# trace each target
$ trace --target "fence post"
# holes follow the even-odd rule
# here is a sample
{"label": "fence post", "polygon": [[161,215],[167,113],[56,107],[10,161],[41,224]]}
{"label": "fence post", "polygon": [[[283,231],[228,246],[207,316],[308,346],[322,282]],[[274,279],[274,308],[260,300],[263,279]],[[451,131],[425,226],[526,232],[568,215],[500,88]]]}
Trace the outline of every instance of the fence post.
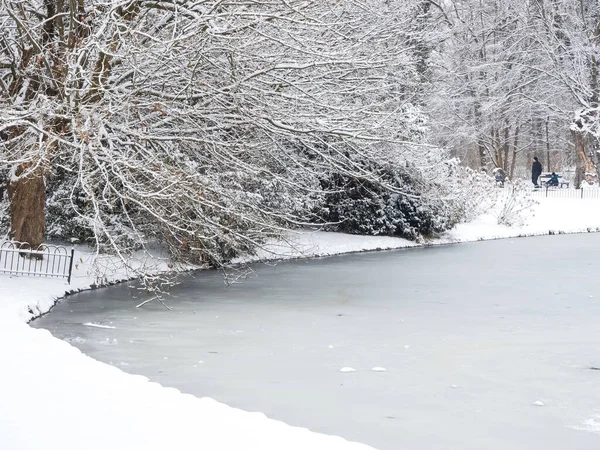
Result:
{"label": "fence post", "polygon": [[72,247],[71,250],[70,260],[68,278],[68,284],[70,284],[72,272],[73,263],[74,255],[74,247]]}
{"label": "fence post", "polygon": [[581,199],[583,199],[583,189],[584,191],[583,187],[580,188],[581,192]]}
{"label": "fence post", "polygon": [[546,185],[546,197],[548,197],[548,185]]}

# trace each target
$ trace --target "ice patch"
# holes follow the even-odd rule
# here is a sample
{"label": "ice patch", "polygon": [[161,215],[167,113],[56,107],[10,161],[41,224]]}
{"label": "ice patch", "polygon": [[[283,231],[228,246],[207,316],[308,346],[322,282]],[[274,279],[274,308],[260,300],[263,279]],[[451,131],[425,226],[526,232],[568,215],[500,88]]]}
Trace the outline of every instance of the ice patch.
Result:
{"label": "ice patch", "polygon": [[352,372],[356,372],[356,369],[349,367],[343,367],[338,371],[341,372],[345,373]]}
{"label": "ice patch", "polygon": [[581,431],[585,431],[597,434],[600,434],[600,414],[595,414],[589,418],[584,420],[581,425],[571,426],[571,428]]}
{"label": "ice patch", "polygon": [[83,323],[84,326],[94,327],[98,328],[109,329],[116,329],[116,327],[108,325],[104,325],[91,322],[86,322],[88,323]]}
{"label": "ice patch", "polygon": [[538,406],[543,406],[545,405],[542,401],[538,400],[536,401],[535,402],[534,400],[533,405]]}
{"label": "ice patch", "polygon": [[381,367],[373,367],[371,370],[375,372],[385,372],[386,370],[385,368]]}

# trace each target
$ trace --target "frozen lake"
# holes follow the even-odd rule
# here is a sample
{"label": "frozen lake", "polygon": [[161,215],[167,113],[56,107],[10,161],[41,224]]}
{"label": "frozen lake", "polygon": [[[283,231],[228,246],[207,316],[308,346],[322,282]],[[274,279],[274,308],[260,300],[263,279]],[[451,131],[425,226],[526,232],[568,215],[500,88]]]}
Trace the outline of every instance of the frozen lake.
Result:
{"label": "frozen lake", "polygon": [[[600,294],[598,290],[600,234],[517,239],[344,256],[281,263],[276,266],[256,265],[255,274],[241,284],[225,287],[219,273],[206,271],[184,281],[168,300],[173,312],[154,302],[139,310],[134,307],[147,297],[126,285],[78,294],[68,298],[31,326],[48,329],[94,358],[197,396],[207,396],[245,410],[265,412],[269,417],[320,432],[338,435],[385,450],[467,450],[600,449],[600,369],[600,334]],[[357,371],[339,372],[347,366]]]}

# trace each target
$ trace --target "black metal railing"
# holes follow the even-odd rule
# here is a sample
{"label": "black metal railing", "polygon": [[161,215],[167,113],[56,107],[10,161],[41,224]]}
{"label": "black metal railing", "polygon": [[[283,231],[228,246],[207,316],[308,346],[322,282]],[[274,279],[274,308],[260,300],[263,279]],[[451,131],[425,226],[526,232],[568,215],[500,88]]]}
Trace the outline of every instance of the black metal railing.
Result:
{"label": "black metal railing", "polygon": [[35,249],[31,249],[29,244],[15,241],[5,241],[0,244],[0,272],[14,274],[18,274],[36,276],[66,278],[70,285],[73,264],[74,250],[59,246],[43,244]]}

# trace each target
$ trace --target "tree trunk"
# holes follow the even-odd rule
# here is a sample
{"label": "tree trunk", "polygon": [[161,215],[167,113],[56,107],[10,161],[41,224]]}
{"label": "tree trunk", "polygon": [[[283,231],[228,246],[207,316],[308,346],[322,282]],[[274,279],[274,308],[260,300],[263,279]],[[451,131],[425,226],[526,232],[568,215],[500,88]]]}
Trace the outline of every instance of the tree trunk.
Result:
{"label": "tree trunk", "polygon": [[576,157],[576,166],[574,184],[577,189],[581,188],[581,184],[585,177],[585,146],[584,137],[581,133],[577,132],[573,132],[574,138]]}
{"label": "tree trunk", "polygon": [[[598,77],[599,77],[598,70],[598,61],[596,56],[594,53],[591,57],[591,89],[592,93],[591,98],[591,108],[598,108],[600,100],[600,87]],[[595,166],[598,181],[600,184],[600,165],[598,162],[599,155],[597,150],[592,155],[591,159]],[[594,32],[593,42],[597,45],[600,40],[600,20],[598,20]]]}
{"label": "tree trunk", "polygon": [[21,242],[26,242],[33,250],[42,244],[45,230],[45,209],[46,197],[44,176],[42,167],[35,168],[31,173],[21,178],[20,175],[26,172],[30,168],[25,164],[21,164],[16,170],[17,181],[10,180],[8,186],[8,195],[10,203],[10,212],[11,216],[10,233],[11,239]]}
{"label": "tree trunk", "polygon": [[510,132],[508,123],[507,123],[504,128],[504,132],[503,149],[504,154],[503,163],[503,168],[506,172],[508,171],[509,149],[509,142]]}
{"label": "tree trunk", "polygon": [[492,127],[491,132],[491,148],[493,149],[492,153],[492,157],[493,161],[492,161],[496,167],[502,168],[503,166],[502,157],[502,153],[500,144],[499,139],[499,134],[498,130]]}
{"label": "tree trunk", "polygon": [[550,172],[552,171],[551,166],[550,148],[549,137],[549,125],[550,117],[547,117],[545,124],[546,145],[547,159],[546,164],[547,162],[547,171]]}
{"label": "tree trunk", "polygon": [[487,169],[487,157],[484,143],[480,138],[478,141],[478,150],[480,161],[481,168]]}
{"label": "tree trunk", "polygon": [[513,180],[515,168],[516,168],[517,153],[519,137],[519,132],[520,128],[519,125],[516,125],[514,137],[513,149],[512,156],[512,160],[510,170],[510,179]]}

